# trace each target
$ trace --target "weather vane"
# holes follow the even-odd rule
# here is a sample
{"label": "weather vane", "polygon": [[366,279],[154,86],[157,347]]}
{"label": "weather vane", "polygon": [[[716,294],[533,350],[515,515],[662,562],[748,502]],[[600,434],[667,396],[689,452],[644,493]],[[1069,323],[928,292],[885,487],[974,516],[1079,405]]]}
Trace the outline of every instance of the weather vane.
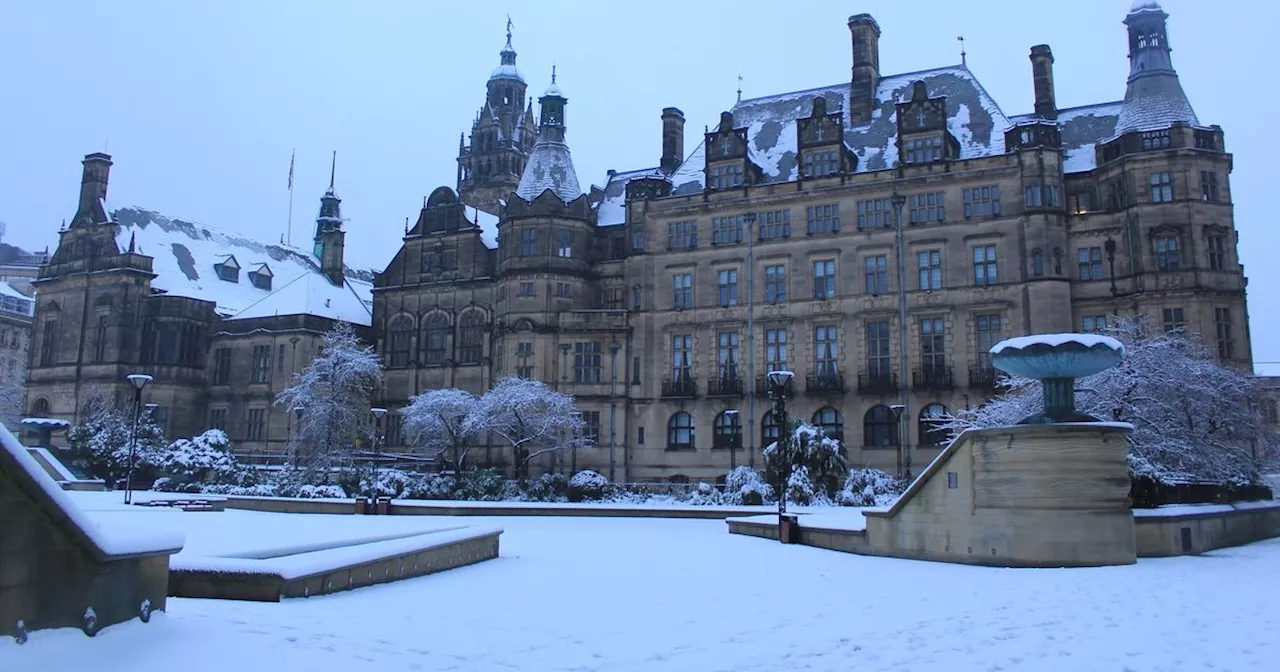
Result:
{"label": "weather vane", "polygon": [[961,49],[962,65],[967,65],[967,58],[964,45],[965,39],[963,35],[957,36],[957,39],[960,43]]}

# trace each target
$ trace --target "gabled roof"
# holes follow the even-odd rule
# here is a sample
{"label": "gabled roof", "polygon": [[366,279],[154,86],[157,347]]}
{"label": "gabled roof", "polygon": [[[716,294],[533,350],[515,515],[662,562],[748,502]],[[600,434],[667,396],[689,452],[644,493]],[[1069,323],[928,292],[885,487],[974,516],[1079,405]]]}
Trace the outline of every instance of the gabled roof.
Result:
{"label": "gabled roof", "polygon": [[625,207],[626,185],[633,179],[645,177],[665,178],[658,167],[622,172],[614,172],[607,176],[601,201],[597,206],[597,225],[602,226],[618,225],[625,223],[626,212]]}
{"label": "gabled roof", "polygon": [[[347,294],[357,298],[356,304],[371,304],[372,272],[347,268],[345,286],[335,287],[321,274],[318,262],[310,252],[286,245],[265,243],[203,225],[170,218],[142,208],[128,207],[113,210],[114,219],[118,226],[116,241],[121,250],[127,250],[131,237],[136,241],[137,252],[154,258],[152,288],[165,293],[213,302],[219,314],[226,316],[237,315],[302,278],[314,278],[329,289],[315,288],[315,292],[324,294],[332,306],[346,306],[336,318],[367,326],[372,321],[367,309],[353,310],[354,306],[346,300]],[[268,263],[278,288],[274,291],[260,289],[247,282],[231,283],[218,278],[213,266],[232,256],[243,266],[255,268]],[[273,314],[304,314],[314,309],[314,314],[330,316],[334,310],[320,311],[315,305],[325,306],[323,300],[285,300],[289,293],[272,301]]]}
{"label": "gabled roof", "polygon": [[[999,155],[1005,152],[1003,132],[1010,125],[1009,120],[967,67],[960,65],[888,76],[881,79],[876,92],[876,102],[869,122],[854,125],[845,114],[844,144],[858,157],[858,173],[895,167],[898,151],[895,143],[897,132],[896,104],[910,99],[912,82],[924,80],[929,97],[946,96],[949,132],[960,142],[960,159]],[[830,86],[740,101],[732,108],[734,127],[747,127],[749,156],[763,170],[765,183],[795,181],[798,171],[796,121],[811,115],[813,99],[818,96],[826,98],[828,110],[850,110],[848,81]],[[703,190],[705,148],[700,144],[672,176],[674,195],[694,193]]]}
{"label": "gabled roof", "polygon": [[367,326],[372,323],[371,286],[347,280],[342,287],[335,287],[323,276],[316,273],[303,273],[275,289],[259,300],[229,318],[235,320],[301,314],[312,315]]}

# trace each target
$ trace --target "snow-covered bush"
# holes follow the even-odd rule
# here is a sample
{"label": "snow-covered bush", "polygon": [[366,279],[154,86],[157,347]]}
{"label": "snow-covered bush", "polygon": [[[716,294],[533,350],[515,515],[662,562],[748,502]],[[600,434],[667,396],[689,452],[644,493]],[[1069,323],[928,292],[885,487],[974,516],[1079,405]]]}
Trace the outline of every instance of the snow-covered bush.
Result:
{"label": "snow-covered bush", "polygon": [[202,484],[222,484],[245,485],[252,481],[255,475],[252,470],[239,464],[234,455],[227,435],[221,429],[211,429],[191,439],[179,439],[170,444],[167,449],[156,451],[151,460],[156,469],[165,476],[153,484],[153,489],[189,492],[199,492]]}
{"label": "snow-covered bush", "polygon": [[208,494],[272,497],[277,495],[274,483],[266,482],[253,485],[214,484],[201,486],[199,492]]}
{"label": "snow-covered bush", "polygon": [[455,498],[458,484],[454,476],[448,474],[434,473],[428,473],[419,476],[411,481],[407,486],[403,496],[410,499],[449,500]]}
{"label": "snow-covered bush", "polygon": [[726,503],[737,505],[761,505],[771,501],[774,495],[772,486],[765,482],[761,473],[755,469],[747,466],[739,466],[726,475],[724,494]]}
{"label": "snow-covered bush", "polygon": [[[79,468],[95,477],[111,482],[124,477],[128,469],[134,411],[117,407],[111,400],[100,394],[92,394],[81,409],[81,422],[69,429],[68,440],[74,462]],[[151,410],[144,408],[138,416],[136,445],[133,462],[135,473],[142,479],[157,460],[166,445],[162,428],[154,421]]]}
{"label": "snow-covered bush", "polygon": [[547,472],[534,479],[527,480],[522,483],[524,500],[534,502],[554,502],[563,501],[567,496],[569,488],[569,481],[564,475],[552,472]]}
{"label": "snow-covered bush", "polygon": [[292,496],[299,498],[313,498],[318,499],[323,498],[340,499],[347,498],[348,494],[340,487],[336,485],[312,485],[308,484],[300,487],[297,492]]}
{"label": "snow-covered bush", "polygon": [[359,494],[366,494],[372,493],[377,497],[401,498],[419,476],[397,469],[379,469],[371,474],[366,472],[360,483]]}
{"label": "snow-covered bush", "polygon": [[[1105,333],[1123,342],[1127,354],[1118,366],[1077,381],[1076,404],[1079,411],[1105,420],[1131,423],[1129,462],[1131,477],[1170,485],[1189,482],[1245,485],[1259,481],[1263,462],[1276,456],[1280,443],[1274,432],[1267,431],[1254,401],[1260,397],[1258,380],[1244,371],[1223,365],[1210,350],[1178,333],[1165,333],[1144,319],[1119,319]],[[1000,397],[971,411],[960,411],[948,425],[951,431],[1014,424],[1027,416],[1041,411],[1042,385],[1036,380],[1008,379]]]}
{"label": "snow-covered bush", "polygon": [[[787,493],[798,487],[796,492],[801,495],[806,492],[812,492],[805,504],[816,497],[824,502],[834,498],[843,482],[847,471],[846,463],[840,452],[839,442],[827,436],[821,428],[803,420],[796,420],[784,443],[785,451],[776,441],[766,446],[763,452],[768,482],[777,483],[787,473]],[[804,467],[805,478],[809,479],[808,487],[800,487],[795,476],[800,467]]]}
{"label": "snow-covered bush", "polygon": [[696,486],[682,502],[689,505],[721,505],[725,503],[723,494],[719,489],[712,485],[704,482],[699,482]]}
{"label": "snow-covered bush", "polygon": [[602,475],[592,470],[581,470],[571,477],[568,484],[568,498],[570,502],[593,501],[601,501],[605,496],[609,486],[608,480]]}
{"label": "snow-covered bush", "polygon": [[786,496],[789,502],[803,506],[808,505],[815,499],[817,491],[814,486],[807,467],[802,464],[793,469],[788,478],[786,488]]}
{"label": "snow-covered bush", "polygon": [[836,499],[837,503],[843,506],[888,506],[901,494],[905,487],[905,483],[898,480],[886,472],[871,468],[863,468],[850,471]]}
{"label": "snow-covered bush", "polygon": [[501,501],[507,498],[509,493],[508,482],[499,470],[489,468],[470,470],[462,473],[458,476],[457,491],[457,499],[476,501]]}

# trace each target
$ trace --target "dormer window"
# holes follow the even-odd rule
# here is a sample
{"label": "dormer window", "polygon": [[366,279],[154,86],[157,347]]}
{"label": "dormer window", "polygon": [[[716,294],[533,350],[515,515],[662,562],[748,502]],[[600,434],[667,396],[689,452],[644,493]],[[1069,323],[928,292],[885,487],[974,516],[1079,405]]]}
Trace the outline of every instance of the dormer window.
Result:
{"label": "dormer window", "polygon": [[711,188],[715,190],[728,189],[740,187],[743,183],[744,171],[741,163],[714,165],[711,168]]}
{"label": "dormer window", "polygon": [[268,291],[272,289],[272,281],[273,275],[269,268],[266,264],[261,264],[260,266],[249,273],[248,276],[252,285],[256,288]]}
{"label": "dormer window", "polygon": [[240,267],[234,256],[229,255],[221,262],[214,265],[215,271],[221,280],[234,283],[238,283]]}
{"label": "dormer window", "polygon": [[941,136],[934,136],[911,139],[906,142],[907,155],[905,160],[909,164],[918,164],[942,160],[942,141]]}
{"label": "dormer window", "polygon": [[836,149],[816,151],[804,151],[804,176],[812,178],[833,175],[839,172],[839,154]]}

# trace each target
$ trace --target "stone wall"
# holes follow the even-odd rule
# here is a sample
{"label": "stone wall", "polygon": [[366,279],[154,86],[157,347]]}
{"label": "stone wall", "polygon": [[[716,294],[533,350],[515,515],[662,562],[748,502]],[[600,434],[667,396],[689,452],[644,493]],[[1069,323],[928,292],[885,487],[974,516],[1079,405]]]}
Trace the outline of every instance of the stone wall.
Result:
{"label": "stone wall", "polygon": [[965,432],[935,461],[888,511],[866,511],[868,537],[873,554],[999,566],[1096,566],[1134,563],[1136,558],[1133,517],[1128,504],[1127,427],[1097,424],[1015,426]]}
{"label": "stone wall", "polygon": [[[1196,554],[1221,548],[1241,545],[1280,536],[1280,502],[1265,503],[1252,502],[1233,505],[1219,505],[1198,507],[1181,506],[1149,510],[1135,510],[1135,533],[1138,556],[1143,557],[1159,557]],[[1186,511],[1180,514],[1169,515],[1171,511]]]}

